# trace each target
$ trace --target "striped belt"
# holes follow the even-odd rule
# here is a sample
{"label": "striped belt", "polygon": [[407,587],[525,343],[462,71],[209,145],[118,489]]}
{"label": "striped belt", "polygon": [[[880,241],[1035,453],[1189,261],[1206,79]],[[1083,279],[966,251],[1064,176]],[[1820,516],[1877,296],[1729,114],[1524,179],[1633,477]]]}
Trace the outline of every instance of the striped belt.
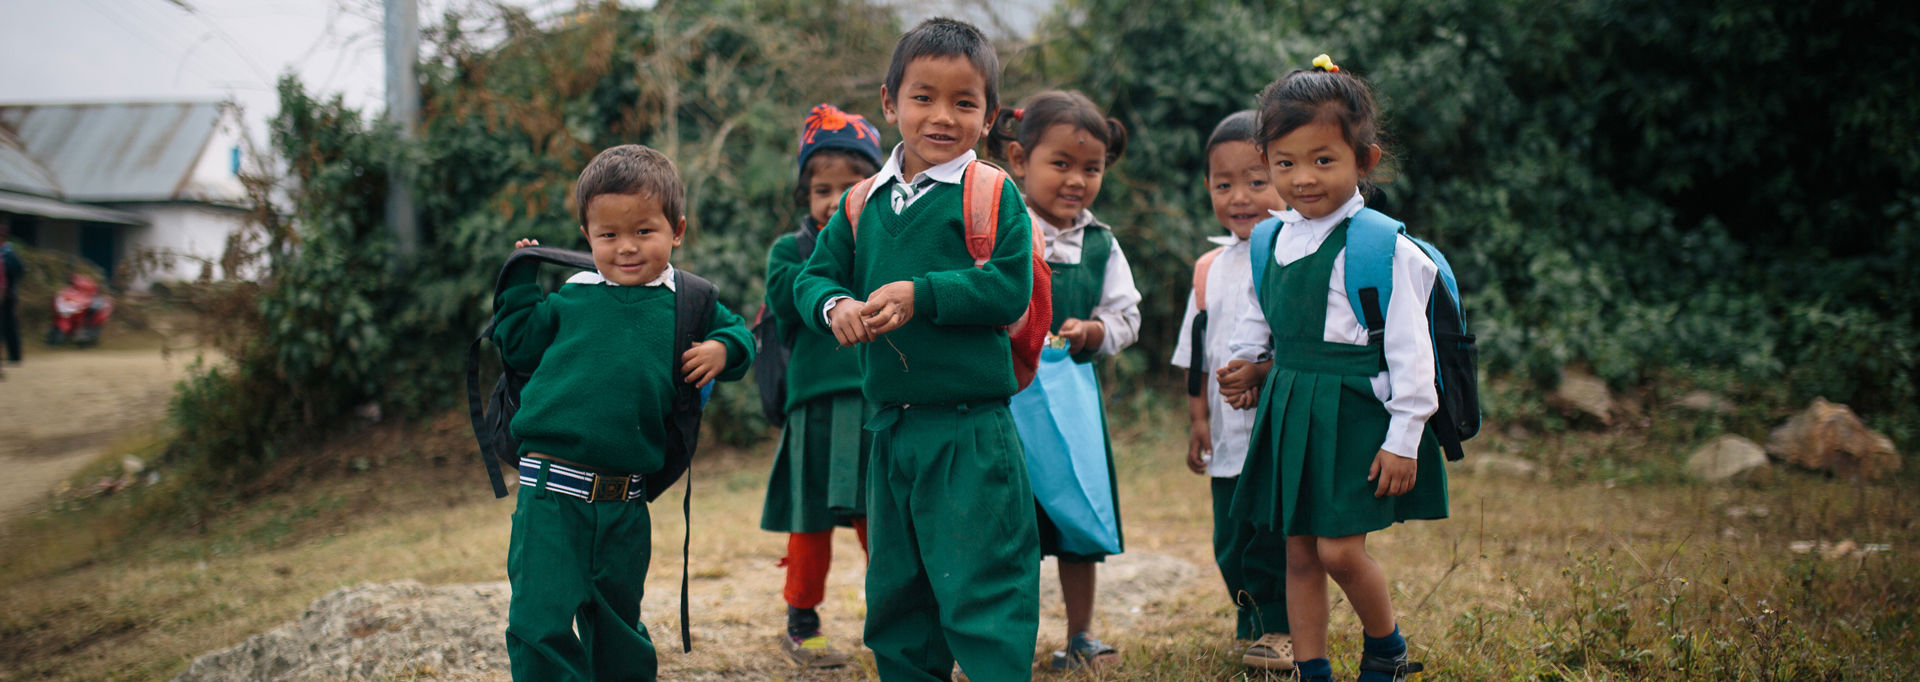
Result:
{"label": "striped belt", "polygon": [[592,502],[629,502],[645,496],[644,476],[639,474],[625,475],[600,473],[539,458],[522,457],[519,466],[519,480],[522,485],[541,486],[542,468],[546,469],[544,489]]}

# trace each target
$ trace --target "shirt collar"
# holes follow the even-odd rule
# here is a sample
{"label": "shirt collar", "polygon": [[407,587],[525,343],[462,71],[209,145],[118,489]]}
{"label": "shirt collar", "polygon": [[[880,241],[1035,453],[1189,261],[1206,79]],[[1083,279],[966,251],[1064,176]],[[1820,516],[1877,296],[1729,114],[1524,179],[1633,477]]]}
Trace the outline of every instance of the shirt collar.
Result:
{"label": "shirt collar", "polygon": [[1321,218],[1309,219],[1291,208],[1279,211],[1270,211],[1272,215],[1280,219],[1283,229],[1298,225],[1303,226],[1311,233],[1318,234],[1331,231],[1331,229],[1352,216],[1364,207],[1364,196],[1356,191],[1339,209]]}
{"label": "shirt collar", "polygon": [[[961,184],[968,165],[978,157],[972,149],[966,152],[952,160],[932,167],[916,175],[910,182],[917,184],[923,179],[931,179],[935,181],[950,184]],[[869,200],[883,187],[891,181],[909,182],[902,174],[904,143],[896,145],[885,164],[876,176],[876,180],[868,187],[867,196]]]}
{"label": "shirt collar", "polygon": [[[566,283],[571,284],[577,283],[584,284],[605,284],[609,286],[621,286],[608,280],[598,272],[582,272],[574,275],[568,279]],[[653,280],[646,283],[641,286],[664,286],[670,291],[677,293],[675,271],[672,265],[668,264],[661,274]]]}

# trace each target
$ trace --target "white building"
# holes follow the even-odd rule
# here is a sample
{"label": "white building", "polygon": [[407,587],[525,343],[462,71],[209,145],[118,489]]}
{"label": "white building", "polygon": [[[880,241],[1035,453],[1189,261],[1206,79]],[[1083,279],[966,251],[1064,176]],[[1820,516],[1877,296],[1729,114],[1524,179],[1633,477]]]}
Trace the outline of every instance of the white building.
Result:
{"label": "white building", "polygon": [[[142,291],[155,282],[198,279],[206,269],[215,279],[223,275],[217,266],[229,238],[244,225],[246,194],[239,177],[246,132],[234,107],[222,101],[0,105],[0,213],[17,241],[89,261],[108,272],[117,286]],[[163,267],[121,282],[118,266],[142,251],[161,254]]]}

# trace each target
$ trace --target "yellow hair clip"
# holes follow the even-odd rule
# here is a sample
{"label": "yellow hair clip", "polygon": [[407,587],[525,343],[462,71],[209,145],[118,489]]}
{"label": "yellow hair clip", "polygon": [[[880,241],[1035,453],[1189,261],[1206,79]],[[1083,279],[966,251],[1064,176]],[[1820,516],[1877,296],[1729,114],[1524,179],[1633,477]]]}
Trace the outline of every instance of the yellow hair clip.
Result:
{"label": "yellow hair clip", "polygon": [[1327,72],[1334,73],[1338,73],[1340,69],[1331,59],[1327,54],[1321,54],[1312,61],[1313,66]]}

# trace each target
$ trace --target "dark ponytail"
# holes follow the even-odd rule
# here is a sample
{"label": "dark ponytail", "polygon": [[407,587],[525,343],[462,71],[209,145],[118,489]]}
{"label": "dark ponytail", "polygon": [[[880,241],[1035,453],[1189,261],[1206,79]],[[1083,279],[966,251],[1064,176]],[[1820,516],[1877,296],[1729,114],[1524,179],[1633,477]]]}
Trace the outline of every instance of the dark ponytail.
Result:
{"label": "dark ponytail", "polygon": [[991,157],[1004,161],[1008,159],[1008,144],[1018,141],[1029,153],[1044,131],[1056,124],[1072,125],[1106,144],[1105,162],[1110,166],[1122,156],[1128,139],[1126,129],[1120,121],[1104,116],[1088,98],[1075,91],[1050,90],[1032,96],[1018,109],[1004,108],[989,127],[986,137],[987,151]]}

